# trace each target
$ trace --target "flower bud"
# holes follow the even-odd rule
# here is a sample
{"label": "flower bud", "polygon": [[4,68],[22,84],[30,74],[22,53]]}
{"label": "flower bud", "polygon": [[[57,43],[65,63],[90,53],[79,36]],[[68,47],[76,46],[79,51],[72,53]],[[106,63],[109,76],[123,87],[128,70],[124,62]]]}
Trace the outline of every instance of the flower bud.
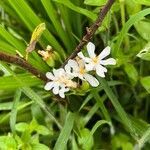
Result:
{"label": "flower bud", "polygon": [[59,56],[57,52],[53,51],[52,47],[49,45],[48,45],[46,49],[47,50],[39,50],[38,52],[42,57],[45,62],[46,60],[46,62],[49,66],[54,67],[55,65],[55,61],[59,59]]}

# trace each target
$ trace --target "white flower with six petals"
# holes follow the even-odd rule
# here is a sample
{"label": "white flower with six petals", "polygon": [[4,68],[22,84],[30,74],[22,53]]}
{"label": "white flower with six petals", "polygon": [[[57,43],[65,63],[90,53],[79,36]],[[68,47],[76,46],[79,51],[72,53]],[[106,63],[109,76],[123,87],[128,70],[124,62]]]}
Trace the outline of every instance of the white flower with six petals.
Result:
{"label": "white flower with six petals", "polygon": [[51,80],[50,82],[49,80],[48,84],[47,82],[44,88],[46,89],[44,90],[52,90],[55,95],[59,94],[59,96],[63,98],[65,97],[64,93],[69,91],[70,90],[70,86],[71,87],[75,88],[77,85],[76,83],[71,80],[72,79],[71,76],[68,75],[63,68],[59,68],[61,69],[53,69],[53,73],[49,72],[46,73],[46,77]]}
{"label": "white flower with six petals", "polygon": [[108,46],[97,56],[96,57],[95,50],[95,45],[91,42],[90,41],[87,45],[87,49],[89,56],[90,57],[85,57],[82,52],[79,52],[78,55],[80,58],[84,60],[87,71],[90,71],[95,70],[98,76],[103,77],[105,77],[105,73],[107,72],[107,68],[103,66],[110,65],[114,65],[116,64],[116,60],[114,58],[110,58],[103,60],[104,58],[110,54],[110,47]]}
{"label": "white flower with six petals", "polygon": [[86,70],[84,61],[81,59],[77,59],[77,61],[73,60],[70,59],[66,65],[65,64],[65,69],[68,74],[74,77],[77,77],[81,79],[81,80],[85,80],[88,81],[91,86],[96,87],[100,84],[99,83],[97,79],[91,75],[87,73],[87,70]]}

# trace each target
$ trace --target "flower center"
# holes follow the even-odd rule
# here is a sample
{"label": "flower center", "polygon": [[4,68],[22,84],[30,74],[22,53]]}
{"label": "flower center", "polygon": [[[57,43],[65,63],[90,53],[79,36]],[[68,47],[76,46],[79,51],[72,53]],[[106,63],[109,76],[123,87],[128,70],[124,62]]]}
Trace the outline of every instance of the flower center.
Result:
{"label": "flower center", "polygon": [[67,76],[62,76],[60,77],[55,81],[58,82],[61,84],[63,83],[64,84],[68,87],[76,88],[77,86],[76,82],[72,82],[74,81],[68,79],[68,78],[65,77]]}
{"label": "flower center", "polygon": [[95,58],[92,58],[93,61],[96,65],[98,61],[98,57],[94,57]]}
{"label": "flower center", "polygon": [[83,75],[85,73],[85,69],[84,68],[80,68],[79,73]]}

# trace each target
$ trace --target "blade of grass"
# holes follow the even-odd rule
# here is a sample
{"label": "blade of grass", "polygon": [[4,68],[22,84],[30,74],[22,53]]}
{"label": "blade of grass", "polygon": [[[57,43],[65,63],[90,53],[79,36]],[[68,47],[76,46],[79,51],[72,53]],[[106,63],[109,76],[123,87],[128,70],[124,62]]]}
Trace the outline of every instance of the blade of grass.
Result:
{"label": "blade of grass", "polygon": [[[57,7],[60,12],[61,20],[62,18],[62,23],[61,23],[64,27],[66,32],[68,33],[68,37],[70,40],[71,42],[72,40],[72,47],[74,48],[76,45],[74,37],[72,36],[73,32],[72,26],[70,20],[70,9],[58,3],[59,4],[56,4]],[[73,49],[71,49],[70,52],[71,53]]]}
{"label": "blade of grass", "polygon": [[[18,106],[17,108],[17,112],[18,112],[25,109],[25,108],[29,106],[33,103],[35,102],[31,101],[29,102],[23,103]],[[11,114],[11,112],[10,112],[5,115],[2,116],[4,117],[0,117],[1,119],[0,120],[0,124],[2,124],[6,122],[9,118]]]}
{"label": "blade of grass", "polygon": [[18,91],[17,89],[14,97],[12,109],[10,115],[10,127],[12,132],[15,133],[15,128],[17,113],[17,109],[21,95],[21,91],[19,88]]}
{"label": "blade of grass", "polygon": [[129,130],[132,135],[133,133],[133,136],[136,136],[136,133],[131,123],[131,122],[126,113],[119,102],[117,98],[109,86],[105,79],[101,78],[99,78],[99,80],[104,90],[111,101],[114,107],[122,121],[122,122]]}
{"label": "blade of grass", "polygon": [[82,14],[86,16],[92,20],[95,21],[97,17],[97,15],[92,12],[87,10],[88,9],[84,9],[80,7],[76,6],[68,0],[62,0],[64,1],[60,0],[54,0],[52,1],[60,3],[75,11],[78,13]]}
{"label": "blade of grass", "polygon": [[148,15],[149,13],[150,15],[150,8],[146,8],[148,9],[145,9],[139,12],[132,16],[131,17],[125,24],[122,29],[118,36],[117,41],[114,48],[113,55],[116,56],[118,55],[119,49],[124,38],[131,27],[133,25],[137,22],[144,18],[144,16]]}
{"label": "blade of grass", "polygon": [[[40,80],[34,76],[30,74],[19,74],[18,76],[17,74],[15,78],[13,75],[12,75],[1,77],[0,78],[0,90],[4,90],[13,89],[19,88],[25,86],[33,86],[42,84],[41,80]],[[21,80],[22,81],[23,81],[21,84],[20,83]],[[20,81],[19,82],[18,80],[20,80]],[[17,80],[16,79],[17,77]]]}
{"label": "blade of grass", "polygon": [[0,111],[7,110],[11,110],[12,106],[12,102],[6,102],[2,103],[1,101],[0,106]]}
{"label": "blade of grass", "polygon": [[84,120],[83,126],[85,126],[93,116],[97,111],[99,107],[97,103],[95,105],[90,108],[88,114],[87,112],[86,117],[85,115],[83,120]]}
{"label": "blade of grass", "polygon": [[150,140],[150,126],[144,133],[142,137],[138,140],[138,144],[140,148],[142,148],[146,142]]}
{"label": "blade of grass", "polygon": [[103,102],[106,98],[105,94],[102,98],[101,98],[99,94],[93,90],[92,92],[91,92],[94,98],[99,106],[99,107],[101,110],[104,116],[107,121],[111,122],[111,119],[107,110]]}
{"label": "blade of grass", "polygon": [[28,87],[23,87],[22,90],[29,98],[35,102],[45,111],[49,118],[55,122],[59,128],[60,130],[62,127],[60,124],[53,115],[49,108],[46,106],[41,97],[30,88]]}
{"label": "blade of grass", "polygon": [[97,121],[95,125],[93,127],[90,133],[92,136],[94,134],[97,129],[101,126],[105,124],[109,124],[107,125],[111,126],[111,123],[109,121],[103,120],[99,120],[101,121]]}
{"label": "blade of grass", "polygon": [[64,150],[64,149],[66,146],[68,140],[70,136],[71,131],[72,131],[76,115],[75,113],[68,112],[67,117],[66,115],[66,120],[63,128],[62,129],[60,134],[58,138],[54,147],[54,150]]}
{"label": "blade of grass", "polygon": [[68,50],[69,52],[69,49],[73,49],[72,45],[72,41],[69,40],[68,35],[67,35],[62,27],[62,26],[57,15],[56,9],[54,7],[51,1],[51,0],[50,1],[44,0],[41,1],[46,11],[54,26],[57,32],[57,33],[60,37],[63,42]]}

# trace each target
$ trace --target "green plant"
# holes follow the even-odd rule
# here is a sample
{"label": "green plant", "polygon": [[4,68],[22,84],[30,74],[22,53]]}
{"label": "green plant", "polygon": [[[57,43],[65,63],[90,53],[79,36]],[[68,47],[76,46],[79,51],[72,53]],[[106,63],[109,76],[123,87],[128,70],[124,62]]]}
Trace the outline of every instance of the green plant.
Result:
{"label": "green plant", "polygon": [[[67,94],[65,99],[61,99],[50,92],[45,91],[43,88],[47,79],[44,74],[54,68],[58,68],[64,63],[66,58],[73,58],[81,49],[77,48],[75,53],[74,49],[82,37],[89,30],[86,27],[94,23],[99,13],[99,9],[103,8],[107,1],[105,0],[85,0],[84,2],[80,0],[43,0],[39,1],[29,0],[0,0],[0,18],[1,22],[0,27],[0,60],[7,60],[8,63],[0,62],[0,144],[0,149],[30,149],[53,149],[57,150],[64,149],[71,149],[75,150],[82,149],[116,149],[120,148],[124,149],[133,149],[133,147],[148,149],[150,138],[149,121],[148,114],[149,116],[150,71],[149,64],[150,20],[149,16],[150,12],[150,4],[149,0],[116,0],[111,9],[106,16],[101,25],[93,36],[93,39],[87,36],[87,40],[80,42],[84,50],[84,46],[89,40],[94,41],[97,48],[96,51],[99,55],[101,49],[109,45],[112,50],[112,55],[117,61],[117,65],[110,68],[106,78],[101,78],[97,77],[100,83],[99,87],[91,88],[85,81],[79,88],[72,91]],[[38,54],[38,50],[46,50],[47,45],[51,46],[52,54],[48,62]],[[46,26],[45,30],[43,29],[35,43],[30,39],[33,34],[39,35],[34,32],[36,27],[44,22]],[[13,64],[21,64],[21,68]],[[28,52],[28,58],[25,53]],[[7,59],[2,56],[8,56]],[[15,59],[9,60],[13,57]]]}

